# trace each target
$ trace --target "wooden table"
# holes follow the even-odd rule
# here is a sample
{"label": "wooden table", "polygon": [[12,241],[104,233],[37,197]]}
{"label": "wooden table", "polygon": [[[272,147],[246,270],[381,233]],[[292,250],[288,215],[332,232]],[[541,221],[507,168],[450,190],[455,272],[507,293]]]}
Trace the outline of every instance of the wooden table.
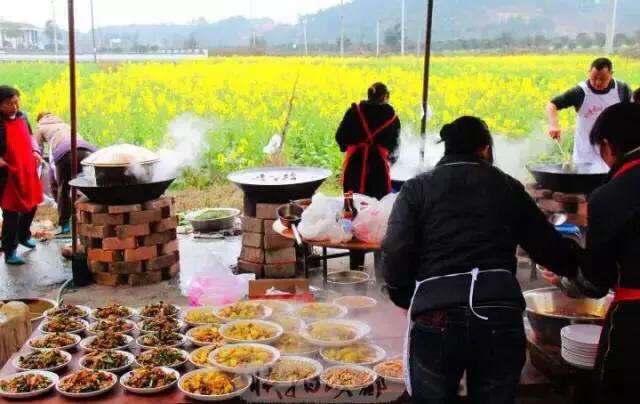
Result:
{"label": "wooden table", "polygon": [[[376,403],[404,402],[406,396],[404,384],[389,384],[380,379],[370,388],[352,392],[342,392],[328,388],[316,381],[294,388],[277,390],[270,386],[255,381],[249,390],[239,399],[224,401],[228,403]],[[403,347],[403,338],[406,322],[404,311],[395,307],[390,303],[380,300],[375,309],[353,314],[348,317],[369,323],[372,330],[369,340],[385,349],[388,358],[400,357]],[[127,392],[118,383],[110,393],[83,401],[94,403],[124,403],[128,404],[167,403],[189,403],[193,401],[182,393],[177,387],[165,392],[150,396],[138,395]],[[46,395],[27,401],[31,403],[56,404],[78,402],[64,397],[54,390]],[[6,362],[0,373],[0,377],[18,372],[11,365],[14,358],[32,352],[25,345]],[[73,359],[68,369],[57,372],[61,377],[79,369],[79,359],[85,353],[78,351],[72,353]],[[178,370],[182,375],[195,368],[189,363]],[[136,355],[140,351],[137,346],[129,350]],[[196,347],[186,346],[182,349],[192,352]],[[36,330],[31,338],[43,335]],[[323,363],[326,368],[330,365]]]}
{"label": "wooden table", "polygon": [[[302,248],[303,252],[303,268],[306,279],[309,277],[309,262],[315,260],[320,260],[322,264],[323,279],[326,283],[328,271],[328,259],[339,258],[349,256],[349,252],[353,251],[370,252],[376,252],[381,250],[381,245],[378,243],[374,244],[361,242],[355,239],[345,243],[333,243],[329,241],[318,241],[302,239],[304,246],[320,247],[322,250],[322,255],[318,257],[310,257],[307,248]],[[276,220],[273,225],[273,231],[288,239],[295,240],[295,237],[291,229],[283,225],[280,220]],[[348,250],[346,253],[339,253],[329,254],[327,249]]]}

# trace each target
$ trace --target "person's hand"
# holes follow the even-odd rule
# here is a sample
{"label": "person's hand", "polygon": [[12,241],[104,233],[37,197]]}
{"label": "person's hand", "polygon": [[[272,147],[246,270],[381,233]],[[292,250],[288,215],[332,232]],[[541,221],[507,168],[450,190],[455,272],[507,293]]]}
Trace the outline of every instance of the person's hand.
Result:
{"label": "person's hand", "polygon": [[556,140],[560,139],[562,131],[560,127],[557,125],[551,125],[549,128],[549,129],[548,133],[551,138]]}
{"label": "person's hand", "polygon": [[44,160],[40,154],[36,152],[33,153],[33,154],[35,158],[36,162],[38,165],[42,165],[45,161]]}
{"label": "person's hand", "polygon": [[561,281],[561,277],[552,272],[545,268],[539,268],[542,277],[551,285],[555,286],[559,286]]}
{"label": "person's hand", "polygon": [[3,168],[8,166],[8,163],[2,158],[0,158],[0,168]]}

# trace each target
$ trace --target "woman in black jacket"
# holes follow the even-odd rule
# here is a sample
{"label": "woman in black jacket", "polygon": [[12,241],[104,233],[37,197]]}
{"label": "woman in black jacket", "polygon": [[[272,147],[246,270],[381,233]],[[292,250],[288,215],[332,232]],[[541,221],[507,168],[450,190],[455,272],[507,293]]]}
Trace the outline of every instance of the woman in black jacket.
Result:
{"label": "woman in black jacket", "polygon": [[[391,191],[390,166],[394,160],[394,154],[397,149],[401,126],[393,108],[389,103],[389,92],[385,84],[377,82],[368,89],[368,100],[352,104],[345,114],[336,134],[336,140],[342,152],[346,152],[342,176],[344,192],[353,192],[381,199]],[[364,253],[354,252],[351,256],[350,269],[357,269],[364,264]]]}

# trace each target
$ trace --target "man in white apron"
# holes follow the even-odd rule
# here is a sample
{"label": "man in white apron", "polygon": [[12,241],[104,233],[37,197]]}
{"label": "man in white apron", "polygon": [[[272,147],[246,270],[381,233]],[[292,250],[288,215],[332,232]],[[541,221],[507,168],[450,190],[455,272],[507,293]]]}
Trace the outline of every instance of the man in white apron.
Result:
{"label": "man in white apron", "polygon": [[558,111],[572,107],[576,110],[577,114],[573,154],[573,162],[577,164],[591,164],[591,172],[608,172],[609,168],[601,158],[598,148],[590,144],[589,135],[596,120],[607,107],[618,103],[631,101],[631,90],[627,84],[613,79],[613,64],[608,58],[598,58],[592,63],[588,79],[561,95],[554,98],[547,106],[547,113],[549,120],[549,135],[554,139],[560,139],[562,133],[558,119]]}
{"label": "man in white apron", "polygon": [[467,374],[467,387],[470,403],[509,404],[514,402],[520,374],[526,358],[526,341],[523,324],[524,300],[515,274],[517,269],[516,249],[519,244],[538,262],[558,272],[571,275],[576,273],[579,247],[556,232],[519,182],[493,166],[492,137],[485,123],[476,117],[462,117],[442,128],[441,137],[445,144],[445,155],[435,168],[406,182],[395,202],[383,244],[383,274],[391,300],[398,306],[409,309],[405,364],[405,382],[415,404],[437,404],[454,402],[463,373]]}

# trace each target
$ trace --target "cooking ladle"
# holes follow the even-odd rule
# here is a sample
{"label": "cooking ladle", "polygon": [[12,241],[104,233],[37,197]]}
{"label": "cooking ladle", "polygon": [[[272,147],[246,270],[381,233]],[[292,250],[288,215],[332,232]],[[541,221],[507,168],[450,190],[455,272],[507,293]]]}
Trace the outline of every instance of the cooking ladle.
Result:
{"label": "cooking ladle", "polygon": [[297,244],[301,246],[303,244],[302,239],[298,231],[297,226],[300,223],[303,210],[303,208],[291,201],[290,203],[280,206],[277,211],[279,219],[284,226],[291,229],[294,235]]}
{"label": "cooking ladle", "polygon": [[560,152],[563,162],[561,166],[562,170],[565,172],[575,172],[576,168],[575,164],[571,161],[572,157],[567,153],[566,153],[564,148],[561,144],[559,139],[554,139],[554,142],[558,148]]}

